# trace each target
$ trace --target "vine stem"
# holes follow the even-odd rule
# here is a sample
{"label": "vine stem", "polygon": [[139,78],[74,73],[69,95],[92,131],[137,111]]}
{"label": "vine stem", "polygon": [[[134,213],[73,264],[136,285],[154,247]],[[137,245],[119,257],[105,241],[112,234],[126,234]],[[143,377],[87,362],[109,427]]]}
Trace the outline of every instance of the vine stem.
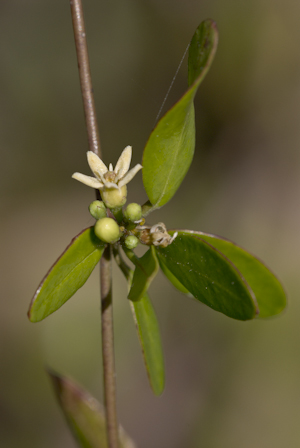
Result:
{"label": "vine stem", "polygon": [[[102,337],[103,374],[106,420],[108,448],[119,448],[119,428],[117,416],[116,403],[115,369],[114,356],[113,322],[112,297],[111,248],[109,244],[105,249],[100,262],[101,313]],[[101,158],[101,151],[99,134],[93,92],[87,44],[84,18],[82,4],[82,0],[70,0],[71,11],[74,33],[78,65],[81,89],[88,137],[89,149],[95,153]],[[96,195],[99,200],[99,192],[97,191]]]}

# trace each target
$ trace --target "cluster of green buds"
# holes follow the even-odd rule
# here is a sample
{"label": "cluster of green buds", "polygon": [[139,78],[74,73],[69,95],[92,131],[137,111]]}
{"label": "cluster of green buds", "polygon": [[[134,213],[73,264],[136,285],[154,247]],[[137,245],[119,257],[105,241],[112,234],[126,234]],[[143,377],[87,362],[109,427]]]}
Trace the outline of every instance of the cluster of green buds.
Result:
{"label": "cluster of green buds", "polygon": [[96,200],[89,205],[89,213],[97,220],[94,227],[95,235],[102,241],[106,243],[115,244],[122,236],[125,246],[129,249],[135,249],[140,242],[139,239],[134,233],[140,234],[134,230],[136,229],[138,223],[142,222],[142,209],[140,205],[135,203],[132,203],[127,206],[120,218],[121,223],[120,227],[112,212],[109,212],[104,202]]}
{"label": "cluster of green buds", "polygon": [[149,245],[160,245],[164,248],[173,241],[176,236],[171,237],[168,233],[166,227],[162,222],[151,227],[144,226],[145,221],[142,216],[142,208],[140,204],[134,203],[129,203],[123,211],[122,208],[125,205],[127,197],[127,184],[142,167],[139,163],[129,171],[132,154],[132,150],[131,146],[127,146],[123,151],[114,169],[111,163],[108,168],[96,154],[91,151],[87,152],[88,163],[95,177],[87,176],[77,172],[73,174],[73,178],[95,189],[99,189],[102,201],[97,200],[92,202],[89,207],[90,214],[96,219],[96,223],[94,227],[95,235],[102,241],[106,243],[113,244],[119,241],[129,249],[135,249],[139,243]]}
{"label": "cluster of green buds", "polygon": [[97,220],[94,227],[95,235],[102,241],[106,243],[114,243],[119,240],[122,234],[121,230],[115,219],[107,216],[107,209],[105,205],[102,201],[97,200],[92,202],[89,206],[89,211],[92,216]]}

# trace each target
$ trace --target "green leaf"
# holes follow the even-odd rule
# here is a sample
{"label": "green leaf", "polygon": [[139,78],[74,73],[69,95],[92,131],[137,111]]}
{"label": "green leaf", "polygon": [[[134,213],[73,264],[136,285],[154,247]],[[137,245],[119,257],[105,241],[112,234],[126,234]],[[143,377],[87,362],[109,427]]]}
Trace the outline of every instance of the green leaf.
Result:
{"label": "green leaf", "polygon": [[[153,306],[147,293],[145,292],[139,299],[133,301],[129,300],[129,302],[134,319],[142,352],[147,373],[151,388],[156,395],[160,395],[164,389],[165,377],[163,352],[158,321]],[[128,281],[128,290],[130,290],[134,273],[126,264],[122,258],[119,251],[114,249],[115,260]],[[131,260],[133,257],[131,252],[128,252]],[[156,260],[156,254],[154,253],[155,258]]]}
{"label": "green leaf", "polygon": [[198,236],[210,244],[221,252],[236,266],[252,289],[255,295],[259,309],[258,317],[263,318],[269,317],[280,313],[286,306],[287,301],[285,292],[280,282],[274,274],[257,258],[232,242],[214,235],[206,234],[202,232],[184,231],[186,233]]}
{"label": "green leaf", "polygon": [[104,244],[95,236],[93,226],[83,231],[74,238],[46,275],[39,286],[31,302],[28,314],[30,321],[35,322],[40,321],[58,309],[84,284],[99,261],[102,255],[104,248]]}
{"label": "green leaf", "polygon": [[[132,301],[138,301],[147,291],[152,281],[158,272],[159,266],[157,258],[154,247],[152,245],[149,250],[140,258],[136,257],[130,257],[131,261],[136,265],[133,277],[132,282],[131,288],[129,292],[128,299]],[[125,251],[128,256],[132,251]]]}
{"label": "green leaf", "polygon": [[[70,379],[59,375],[49,370],[49,375],[52,381],[57,399],[64,414],[68,424],[73,434],[82,448],[108,448],[106,436],[106,421],[104,411],[99,402],[87,392]],[[135,444],[126,434],[121,426],[119,430],[120,440],[120,448],[135,448]]]}
{"label": "green leaf", "polygon": [[159,263],[160,267],[165,275],[168,279],[173,285],[177,289],[181,292],[185,294],[190,294],[188,290],[179,282],[178,278],[174,276],[171,272],[166,266],[163,262],[163,258],[159,258]]}
{"label": "green leaf", "polygon": [[198,88],[210,67],[216,51],[218,35],[215,23],[209,19],[199,25],[191,42],[189,54],[189,81],[190,87],[180,100],[166,113],[153,130],[145,147],[143,157],[143,181],[146,192],[152,205],[152,210],[160,207],[167,203],[173,196],[182,182],[189,168],[193,157],[195,145],[195,126],[193,101]]}
{"label": "green leaf", "polygon": [[157,247],[156,249],[159,259],[165,264],[168,269],[179,281],[195,298],[217,311],[219,311],[228,316],[240,320],[244,320],[253,319],[258,311],[254,294],[235,266],[222,254],[208,243],[195,236],[179,232],[178,236],[170,245],[165,248]]}
{"label": "green leaf", "polygon": [[130,304],[134,319],[143,355],[145,365],[151,387],[155,395],[159,395],[163,392],[165,381],[164,360],[159,327],[157,318],[153,306],[147,293],[146,293],[137,301],[130,301]]}
{"label": "green leaf", "polygon": [[200,24],[196,30],[189,46],[188,69],[188,85],[190,86],[194,84],[198,85],[202,82],[212,63],[217,48],[218,40],[218,34],[215,22],[210,19],[207,19]]}

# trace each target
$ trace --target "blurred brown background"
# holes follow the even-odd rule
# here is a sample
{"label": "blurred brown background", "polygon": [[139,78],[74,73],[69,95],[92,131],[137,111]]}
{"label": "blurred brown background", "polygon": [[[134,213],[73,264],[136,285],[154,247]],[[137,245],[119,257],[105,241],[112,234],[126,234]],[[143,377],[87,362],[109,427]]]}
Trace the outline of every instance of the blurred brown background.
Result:
{"label": "blurred brown background", "polygon": [[[300,443],[299,269],[300,179],[300,56],[298,52],[300,3],[293,0],[133,0],[105,2],[86,0],[84,4],[96,103],[105,162],[115,164],[122,149],[129,144],[134,147],[133,165],[141,161],[142,151],[164,97],[186,47],[200,21],[210,16],[218,23],[220,42],[215,61],[196,98],[197,142],[194,162],[180,190],[165,208],[149,217],[150,223],[163,220],[169,228],[184,227],[215,233],[232,239],[263,259],[283,281],[289,296],[289,308],[281,317],[267,321],[240,323],[225,317],[177,293],[161,275],[149,290],[160,320],[166,359],[167,380],[164,394],[159,399],[151,395],[126,297],[124,280],[115,269],[115,306],[118,406],[120,420],[140,448],[268,448],[297,447]],[[74,170],[89,174],[85,153],[87,145],[68,0],[0,0],[0,45],[1,269],[0,347],[1,353],[0,398],[0,446],[7,448],[76,447],[54,399],[43,367],[47,366],[73,377],[100,399],[102,395],[98,277],[96,271],[84,287],[58,312],[39,324],[29,324],[26,314],[32,294],[46,271],[76,233],[93,223],[86,208],[94,198],[92,190],[71,179]],[[165,107],[170,107],[186,89],[186,59]],[[139,173],[130,185],[129,200],[143,202],[146,198]]]}

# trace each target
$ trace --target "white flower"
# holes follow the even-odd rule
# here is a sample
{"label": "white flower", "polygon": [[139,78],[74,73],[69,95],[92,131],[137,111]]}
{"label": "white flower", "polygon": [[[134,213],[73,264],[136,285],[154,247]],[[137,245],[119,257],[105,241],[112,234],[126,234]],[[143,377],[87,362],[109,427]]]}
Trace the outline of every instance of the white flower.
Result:
{"label": "white flower", "polygon": [[98,189],[102,191],[108,189],[117,189],[119,190],[132,180],[132,179],[142,167],[139,163],[129,171],[132,154],[132,146],[128,146],[123,151],[114,169],[111,163],[108,168],[96,154],[91,151],[86,152],[89,166],[95,177],[88,176],[77,172],[72,175],[73,178],[95,189]]}

